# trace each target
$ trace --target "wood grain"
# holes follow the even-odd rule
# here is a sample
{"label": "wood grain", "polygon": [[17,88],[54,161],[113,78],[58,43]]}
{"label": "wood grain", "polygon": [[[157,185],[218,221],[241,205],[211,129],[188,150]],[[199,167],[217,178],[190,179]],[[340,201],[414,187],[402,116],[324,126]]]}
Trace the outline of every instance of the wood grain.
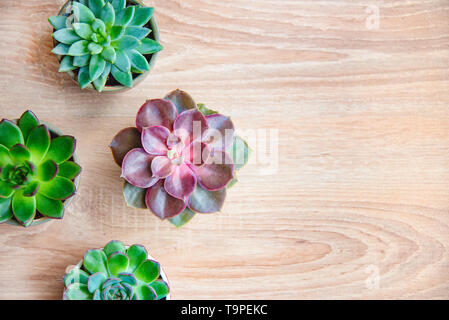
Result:
{"label": "wood grain", "polygon": [[[132,91],[116,95],[106,95],[82,91],[64,74],[57,74],[57,60],[51,53],[51,29],[45,18],[56,13],[63,1],[2,0],[0,4],[0,115],[6,118],[17,118],[26,108],[32,108],[40,117],[78,138],[78,154],[84,169],[78,194],[64,220],[26,229],[0,225],[0,299],[60,299],[62,289],[61,279],[67,266],[76,263],[87,249],[100,247],[112,239],[144,244],[163,265],[171,282],[173,299],[265,299],[360,299],[449,298],[449,28],[449,4],[447,0],[336,1],[262,0],[162,0],[145,2],[155,7],[164,48],[150,77]],[[113,162],[107,146],[119,128],[132,125],[136,111],[146,99],[161,97],[178,87],[191,93],[198,100],[231,116],[241,130],[278,129],[278,172],[271,175],[260,175],[264,166],[255,152],[253,160],[240,174],[240,182],[231,190],[222,214],[198,216],[180,231],[146,212],[126,208],[120,193],[120,172]],[[371,30],[366,26],[367,8],[376,4],[380,11],[379,29]],[[379,271],[378,287],[369,283]]]}

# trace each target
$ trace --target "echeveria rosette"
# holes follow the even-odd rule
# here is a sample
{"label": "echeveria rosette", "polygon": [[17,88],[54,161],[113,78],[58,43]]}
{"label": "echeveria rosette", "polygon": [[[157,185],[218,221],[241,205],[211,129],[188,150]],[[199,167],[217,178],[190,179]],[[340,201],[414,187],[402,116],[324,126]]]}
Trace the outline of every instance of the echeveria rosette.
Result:
{"label": "echeveria rosette", "polygon": [[65,291],[62,298],[69,300],[160,300],[166,298],[169,293],[169,285],[162,279],[160,266],[158,262],[148,258],[147,250],[142,245],[133,245],[127,248],[121,241],[110,241],[103,249],[91,250],[86,253],[82,262],[64,276]]}
{"label": "echeveria rosette", "polygon": [[249,150],[245,142],[234,134],[234,126],[230,118],[208,109],[202,105],[197,106],[191,96],[181,90],[175,90],[164,99],[149,100],[140,109],[137,115],[135,128],[126,128],[118,133],[111,144],[114,159],[122,168],[122,176],[127,182],[124,187],[124,195],[128,205],[139,208],[147,208],[160,219],[168,219],[178,227],[186,223],[197,213],[215,213],[222,208],[226,195],[226,189],[236,182],[235,171],[245,164],[249,155]]}
{"label": "echeveria rosette", "polygon": [[47,218],[58,219],[63,218],[64,208],[63,201],[75,195],[75,185],[73,180],[81,172],[81,167],[76,163],[70,160],[75,150],[76,142],[73,136],[60,136],[52,138],[49,130],[45,124],[41,124],[36,116],[30,111],[26,111],[16,123],[5,119],[0,122],[0,223],[14,219],[27,228],[32,224],[37,213]]}
{"label": "echeveria rosette", "polygon": [[85,88],[92,83],[96,90],[102,91],[107,83],[110,73],[122,86],[133,87],[133,73],[140,74],[149,71],[150,67],[145,55],[152,54],[162,50],[162,46],[148,36],[153,31],[145,26],[152,17],[154,9],[138,5],[127,5],[126,0],[80,0],[71,2],[71,13],[68,17],[62,15],[50,17],[49,21],[55,30],[53,37],[58,43],[52,51],[61,57],[59,72],[68,72],[78,69],[78,82],[81,88]]}

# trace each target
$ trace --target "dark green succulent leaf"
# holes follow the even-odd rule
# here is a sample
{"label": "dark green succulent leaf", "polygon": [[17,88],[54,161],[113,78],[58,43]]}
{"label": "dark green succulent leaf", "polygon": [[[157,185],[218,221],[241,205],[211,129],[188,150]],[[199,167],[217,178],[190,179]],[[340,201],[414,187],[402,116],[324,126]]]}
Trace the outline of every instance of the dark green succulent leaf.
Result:
{"label": "dark green succulent leaf", "polygon": [[110,33],[111,39],[112,41],[116,40],[120,38],[125,34],[126,28],[122,26],[113,26],[111,29]]}
{"label": "dark green succulent leaf", "polygon": [[70,284],[64,292],[63,296],[64,300],[91,300],[92,296],[89,292],[86,284],[72,283],[74,284]]}
{"label": "dark green succulent leaf", "polygon": [[0,181],[0,198],[9,198],[13,195],[15,190],[13,188],[11,184],[3,181]]}
{"label": "dark green succulent leaf", "polygon": [[140,40],[144,39],[151,31],[150,29],[144,27],[132,26],[128,26],[125,30],[125,35],[129,35],[134,37]]}
{"label": "dark green succulent leaf", "polygon": [[93,33],[93,31],[90,25],[86,23],[72,23],[73,27],[78,36],[79,36],[84,39],[89,40],[90,40]]}
{"label": "dark green succulent leaf", "polygon": [[147,285],[143,285],[138,287],[137,288],[137,294],[139,298],[139,300],[156,300],[157,296],[153,288]]}
{"label": "dark green succulent leaf", "polygon": [[26,141],[28,137],[30,132],[39,125],[39,121],[37,117],[32,111],[28,110],[29,111],[24,112],[18,122],[18,125],[22,133],[24,140],[25,141]]}
{"label": "dark green succulent leaf", "polygon": [[71,46],[61,43],[60,43],[55,47],[53,48],[51,52],[58,55],[65,55],[67,54],[70,47]]}
{"label": "dark green succulent leaf", "polygon": [[35,181],[31,182],[23,188],[22,192],[25,197],[34,197],[37,193],[40,186],[40,184],[38,181]]}
{"label": "dark green succulent leaf", "polygon": [[218,114],[218,112],[214,110],[210,109],[205,106],[205,104],[198,104],[197,107],[202,114],[206,116],[216,114]]}
{"label": "dark green succulent leaf", "polygon": [[133,274],[129,273],[120,273],[118,276],[122,281],[127,283],[132,286],[135,286],[137,284],[137,280],[134,276]]}
{"label": "dark green succulent leaf", "polygon": [[154,40],[147,38],[141,40],[141,44],[135,49],[138,51],[142,54],[150,54],[158,52],[162,50],[163,48],[161,44]]}
{"label": "dark green succulent leaf", "polygon": [[98,272],[89,276],[87,286],[88,284],[88,291],[93,294],[96,291],[101,288],[101,287],[106,280],[106,276],[102,273]]}
{"label": "dark green succulent leaf", "polygon": [[4,145],[8,149],[17,144],[24,144],[24,141],[22,133],[19,127],[14,123],[8,120],[4,119],[0,122],[0,145]]}
{"label": "dark green succulent leaf", "polygon": [[132,75],[131,72],[124,72],[120,71],[115,65],[113,67],[112,65],[111,72],[112,76],[120,83],[125,86],[130,87],[132,87],[133,83]]}
{"label": "dark green succulent leaf", "polygon": [[36,196],[36,207],[38,212],[47,217],[55,219],[62,219],[64,214],[64,206],[61,200],[57,200],[51,199],[39,193]]}
{"label": "dark green succulent leaf", "polygon": [[65,16],[53,16],[48,18],[49,23],[52,25],[55,30],[58,30],[63,29],[67,27],[67,17]]}
{"label": "dark green succulent leaf", "polygon": [[103,36],[104,37],[106,37],[107,36],[106,31],[106,27],[105,23],[101,20],[99,19],[95,19],[91,26],[94,32]]}
{"label": "dark green succulent leaf", "polygon": [[2,223],[11,219],[13,215],[12,213],[11,206],[11,198],[1,198],[0,196],[0,223]]}
{"label": "dark green succulent leaf", "polygon": [[67,161],[65,162],[64,162],[59,165],[58,176],[66,177],[67,178],[71,180],[76,178],[80,173],[81,171],[81,167],[76,163],[72,161]]}
{"label": "dark green succulent leaf", "polygon": [[127,253],[129,260],[128,271],[134,273],[139,266],[147,259],[148,255],[146,250],[144,246],[138,245],[133,245],[128,248]]}
{"label": "dark green succulent leaf", "polygon": [[119,252],[126,253],[126,248],[123,242],[114,240],[112,241],[111,241],[105,246],[103,250],[107,257],[109,257],[114,253]]}
{"label": "dark green succulent leaf", "polygon": [[169,219],[170,223],[171,223],[177,227],[181,227],[188,223],[195,215],[195,212],[194,212],[188,208],[185,209],[185,210],[178,215],[173,218]]}
{"label": "dark green succulent leaf", "polygon": [[[11,156],[9,150],[5,146],[1,145],[0,146],[0,168],[7,164],[11,164],[12,162]],[[1,173],[1,169],[0,171]]]}
{"label": "dark green succulent leaf", "polygon": [[67,72],[76,69],[76,66],[73,65],[73,57],[71,56],[67,55],[65,56],[64,56],[60,63],[60,66],[58,72]]}
{"label": "dark green succulent leaf", "polygon": [[51,140],[51,143],[46,156],[44,160],[54,160],[58,165],[70,159],[75,151],[76,145],[76,141],[74,137],[70,136],[64,135]]}
{"label": "dark green succulent leaf", "polygon": [[64,177],[56,176],[55,178],[47,182],[43,182],[39,190],[39,194],[45,195],[47,197],[51,199],[58,200],[63,200],[68,198],[74,195],[75,191],[75,187],[74,183],[70,180]]}
{"label": "dark green succulent leaf", "polygon": [[197,106],[195,102],[191,96],[186,92],[178,89],[176,89],[168,94],[164,99],[169,101],[173,103],[178,111],[178,115],[185,111],[192,109],[196,109]]}
{"label": "dark green succulent leaf", "polygon": [[35,216],[36,210],[36,201],[35,197],[28,197],[24,195],[22,190],[17,190],[14,194],[12,201],[12,210],[14,215],[18,222],[25,226],[29,226],[32,222]]}
{"label": "dark green succulent leaf", "polygon": [[151,18],[153,14],[154,10],[154,8],[148,7],[136,7],[135,12],[133,18],[129,24],[129,26],[142,26],[146,24]]}
{"label": "dark green succulent leaf", "polygon": [[139,47],[141,43],[141,41],[134,37],[129,35],[123,35],[120,39],[112,41],[112,45],[115,49],[120,50],[130,50]]}
{"label": "dark green succulent leaf", "polygon": [[69,28],[65,28],[54,32],[53,34],[53,38],[59,42],[64,44],[71,45],[76,42],[82,40],[76,33],[74,29]]}
{"label": "dark green succulent leaf", "polygon": [[129,262],[129,257],[125,254],[121,252],[116,252],[109,256],[108,261],[108,267],[111,275],[116,276],[120,273],[124,272],[127,270]]}
{"label": "dark green succulent leaf", "polygon": [[122,26],[126,26],[130,23],[134,16],[135,10],[135,6],[130,6],[128,7],[123,9],[116,14],[115,23],[115,25]]}
{"label": "dark green succulent leaf", "polygon": [[165,298],[169,293],[169,288],[168,284],[164,281],[160,280],[158,280],[149,284],[150,287],[152,287],[156,294],[158,300]]}
{"label": "dark green succulent leaf", "polygon": [[106,65],[106,61],[99,55],[93,55],[90,61],[89,72],[90,77],[91,81],[95,81],[99,77],[101,76],[104,70]]}
{"label": "dark green succulent leaf", "polygon": [[147,260],[140,264],[140,265],[136,270],[134,273],[137,279],[147,284],[152,282],[157,279],[160,275],[160,266],[158,262],[151,260]]}
{"label": "dark green succulent leaf", "polygon": [[89,0],[74,0],[77,1],[86,6],[89,7]]}
{"label": "dark green succulent leaf", "polygon": [[[10,177],[11,170],[14,170],[15,166],[11,164],[12,162],[11,160],[11,163],[3,164],[0,172],[0,182],[9,180],[9,175]],[[9,150],[8,151],[9,153]]]}
{"label": "dark green succulent leaf", "polygon": [[80,68],[78,74],[78,82],[80,86],[81,89],[83,89],[87,87],[91,82],[89,72],[89,67],[87,66],[83,66],[85,67]]}
{"label": "dark green succulent leaf", "polygon": [[95,20],[95,16],[93,12],[86,6],[78,2],[72,2],[72,10],[74,14],[76,20],[75,21],[83,23],[91,23]]}
{"label": "dark green succulent leaf", "polygon": [[124,52],[119,50],[115,50],[116,52],[116,60],[114,64],[114,66],[118,68],[121,71],[127,73],[130,71],[131,67],[131,63],[128,57]]}
{"label": "dark green succulent leaf", "polygon": [[89,54],[88,54],[81,56],[77,56],[73,57],[73,65],[80,68],[88,65],[90,61],[91,55]]}
{"label": "dark green succulent leaf", "polygon": [[112,47],[106,47],[108,48],[104,48],[104,49],[101,54],[101,55],[107,62],[114,63],[116,59],[116,53],[114,48]]}
{"label": "dark green succulent leaf", "polygon": [[109,273],[107,267],[107,259],[105,253],[101,250],[95,249],[97,250],[90,250],[86,253],[84,257],[83,264],[85,269],[92,274],[97,273],[97,272],[102,273],[108,277]]}
{"label": "dark green succulent leaf", "polygon": [[70,284],[76,283],[85,284],[87,285],[89,274],[83,270],[82,270],[78,268],[74,268],[68,273],[64,276],[64,283],[67,288]]}
{"label": "dark green succulent leaf", "polygon": [[10,155],[12,158],[16,163],[20,163],[30,160],[31,156],[30,151],[22,144],[15,144],[10,150]]}
{"label": "dark green succulent leaf", "polygon": [[203,188],[198,184],[197,184],[194,191],[190,197],[188,207],[193,211],[199,213],[214,213],[221,210],[225,200],[226,196],[226,188],[216,191],[210,191]]}
{"label": "dark green succulent leaf", "polygon": [[90,53],[89,48],[89,46],[90,42],[86,40],[79,40],[71,45],[68,52],[68,55],[73,56],[82,56]]}
{"label": "dark green succulent leaf", "polygon": [[41,181],[46,182],[52,180],[58,173],[58,167],[57,163],[53,160],[49,159],[42,162],[37,168],[37,178]]}
{"label": "dark green succulent leaf", "polygon": [[116,13],[120,12],[121,11],[126,7],[126,0],[108,0],[110,1]]}
{"label": "dark green succulent leaf", "polygon": [[126,53],[131,63],[131,66],[141,72],[149,71],[150,68],[148,62],[144,56],[137,51],[135,50],[127,50]]}
{"label": "dark green succulent leaf", "polygon": [[227,151],[230,156],[232,157],[234,165],[234,170],[237,171],[247,164],[248,161],[251,153],[251,150],[248,145],[243,139],[238,136],[235,136],[234,141],[234,142]]}
{"label": "dark green succulent leaf", "polygon": [[147,207],[145,202],[145,198],[147,190],[147,189],[140,188],[133,185],[125,181],[123,187],[123,194],[126,202],[129,207],[141,209],[146,209]]}
{"label": "dark green succulent leaf", "polygon": [[29,135],[26,142],[26,146],[30,152],[32,161],[36,164],[39,164],[46,155],[50,145],[50,139],[51,139],[49,131],[46,125],[40,125],[32,130]]}
{"label": "dark green succulent leaf", "polygon": [[101,18],[105,24],[107,29],[109,29],[114,25],[115,19],[115,11],[113,7],[110,3],[106,3],[106,4],[101,11],[101,15],[100,13]]}
{"label": "dark green succulent leaf", "polygon": [[94,81],[93,83],[95,87],[98,92],[101,92],[104,88],[108,79],[111,69],[111,64],[108,63],[107,62],[103,72],[101,76]]}
{"label": "dark green succulent leaf", "polygon": [[103,0],[89,0],[88,2],[88,6],[97,18],[101,18],[101,12],[103,8],[105,5],[105,1]]}

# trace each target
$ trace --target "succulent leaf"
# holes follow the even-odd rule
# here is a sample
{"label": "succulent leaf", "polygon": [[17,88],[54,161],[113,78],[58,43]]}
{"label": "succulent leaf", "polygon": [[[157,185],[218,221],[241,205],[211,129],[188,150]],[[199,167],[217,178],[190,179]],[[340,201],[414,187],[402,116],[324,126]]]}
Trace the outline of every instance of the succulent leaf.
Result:
{"label": "succulent leaf", "polygon": [[89,70],[88,66],[85,66],[79,69],[78,78],[78,82],[81,88],[83,89],[87,87],[91,82],[89,72]]}
{"label": "succulent leaf", "polygon": [[70,159],[75,151],[76,145],[76,141],[74,137],[70,136],[60,136],[52,140],[45,158],[45,160],[51,159],[55,161],[58,165]]}
{"label": "succulent leaf", "polygon": [[4,145],[8,149],[17,144],[24,144],[24,140],[20,129],[17,125],[10,121],[5,119],[3,119],[0,123],[0,145]]}
{"label": "succulent leaf", "polygon": [[84,258],[83,263],[85,269],[92,274],[97,273],[104,273],[102,274],[107,275],[109,274],[107,266],[107,259],[105,253],[101,250],[90,250],[85,254]]}
{"label": "succulent leaf", "polygon": [[72,8],[76,21],[83,23],[91,23],[95,20],[95,16],[93,12],[86,6],[78,2],[72,2]]}
{"label": "succulent leaf", "polygon": [[158,262],[151,260],[146,260],[139,265],[134,273],[137,279],[146,283],[150,283],[156,280],[160,275],[160,266]]}
{"label": "succulent leaf", "polygon": [[14,190],[11,184],[7,182],[1,181],[0,182],[0,198],[9,198],[14,194]]}
{"label": "succulent leaf", "polygon": [[163,48],[161,44],[154,40],[147,38],[143,39],[142,38],[140,45],[135,49],[142,54],[150,54],[158,52],[162,50]]}
{"label": "succulent leaf", "polygon": [[169,93],[164,99],[168,100],[174,104],[177,110],[178,114],[191,109],[195,109],[196,108],[196,104],[192,97],[186,92],[178,89]]}
{"label": "succulent leaf", "polygon": [[143,262],[147,260],[148,254],[146,250],[143,246],[139,245],[131,245],[127,251],[129,258],[128,270],[133,273],[137,270],[137,269]]}
{"label": "succulent leaf", "polygon": [[156,300],[157,296],[157,295],[154,289],[151,287],[147,285],[142,285],[144,286],[139,286],[137,289],[137,294],[140,300]]}
{"label": "succulent leaf", "polygon": [[133,18],[135,10],[135,6],[129,6],[124,9],[120,10],[116,15],[115,21],[115,25],[122,26],[126,26],[130,23]]}
{"label": "succulent leaf", "polygon": [[74,183],[70,180],[64,177],[56,176],[55,178],[47,182],[42,183],[40,188],[39,193],[51,199],[58,200],[64,200],[74,195],[75,191],[75,187]]}
{"label": "succulent leaf", "polygon": [[112,47],[106,47],[108,48],[104,48],[104,49],[101,53],[101,55],[106,61],[111,63],[115,63],[116,59],[116,52],[114,48]]}
{"label": "succulent leaf", "polygon": [[149,100],[143,105],[142,105],[137,114],[136,121],[136,126],[139,131],[142,131],[142,128],[156,126],[162,126],[168,128],[170,131],[173,127],[173,123],[178,115],[175,106],[169,101],[164,100],[160,99],[155,99],[153,100]]}
{"label": "succulent leaf", "polygon": [[106,84],[108,77],[110,73],[111,68],[111,64],[107,63],[106,63],[105,67],[101,76],[96,79],[93,83],[97,91],[101,92],[104,88]]}
{"label": "succulent leaf", "polygon": [[100,18],[102,9],[105,5],[105,1],[103,0],[89,0],[88,2],[88,6],[94,14],[96,17]]}
{"label": "succulent leaf", "polygon": [[67,288],[70,284],[76,283],[85,284],[87,285],[87,283],[89,275],[88,273],[78,268],[74,268],[68,273],[64,276],[64,283]]}
{"label": "succulent leaf", "polygon": [[31,154],[29,150],[22,144],[15,144],[9,151],[10,155],[13,161],[17,163],[24,162],[31,159]]}
{"label": "succulent leaf", "polygon": [[149,33],[150,35],[151,30],[147,28],[135,26],[128,26],[125,30],[125,35],[129,35],[134,37],[139,40],[141,40],[148,36]]}
{"label": "succulent leaf", "polygon": [[88,54],[81,56],[77,56],[73,57],[73,66],[78,67],[83,67],[88,65],[90,61],[91,57],[91,55],[89,54]]}
{"label": "succulent leaf", "polygon": [[87,283],[88,289],[89,292],[93,294],[96,291],[103,285],[107,278],[106,278],[105,274],[98,272],[100,273],[91,274],[93,275],[89,276]]}
{"label": "succulent leaf", "polygon": [[25,226],[29,226],[34,218],[36,211],[36,201],[35,197],[29,197],[24,195],[22,189],[14,193],[12,201],[12,210],[16,219]]}
{"label": "succulent leaf", "polygon": [[92,36],[93,32],[92,28],[91,28],[90,24],[84,23],[72,23],[73,27],[78,36],[86,40],[90,40]]}
{"label": "succulent leaf", "polygon": [[110,241],[104,248],[103,250],[107,257],[110,257],[113,253],[120,252],[124,253],[126,252],[126,248],[122,241]]}
{"label": "succulent leaf", "polygon": [[134,275],[131,273],[122,273],[118,275],[118,279],[119,277],[123,282],[127,283],[132,286],[136,286],[138,282]]}
{"label": "succulent leaf", "polygon": [[237,171],[247,164],[248,161],[251,153],[251,150],[248,145],[246,141],[244,141],[241,137],[237,136],[235,136],[233,144],[229,147],[227,151],[229,154],[233,159],[234,167],[235,171]]}
{"label": "succulent leaf", "polygon": [[131,50],[140,46],[142,42],[133,36],[129,35],[123,35],[123,36],[116,40],[112,41],[112,45],[118,50]]}
{"label": "succulent leaf", "polygon": [[109,271],[112,276],[116,276],[120,273],[125,272],[128,268],[129,261],[129,257],[125,254],[121,252],[116,252],[109,256],[108,261],[108,265]]}
{"label": "succulent leaf", "polygon": [[111,40],[116,40],[120,38],[125,34],[126,28],[122,26],[116,26],[116,25],[112,27],[110,32]]}
{"label": "succulent leaf", "polygon": [[79,40],[71,45],[69,49],[68,54],[70,56],[83,56],[90,53],[89,48],[90,43],[86,40]]}
{"label": "succulent leaf", "polygon": [[128,73],[130,71],[131,67],[131,63],[128,56],[122,51],[118,50],[115,50],[116,54],[116,59],[114,65],[114,66],[120,70],[120,71]]}
{"label": "succulent leaf", "polygon": [[172,218],[184,211],[186,207],[186,203],[182,200],[178,199],[174,197],[169,194],[164,190],[162,181],[160,181],[150,188],[148,190],[146,194],[146,204],[150,211],[154,214],[161,219],[167,219]]}
{"label": "succulent leaf", "polygon": [[115,161],[119,166],[122,166],[123,159],[129,151],[133,149],[142,147],[141,142],[141,135],[138,129],[133,127],[129,127],[131,128],[126,128],[122,130],[115,136],[110,145],[111,150]]}
{"label": "succulent leaf", "polygon": [[130,23],[128,24],[131,26],[142,26],[146,24],[151,18],[153,14],[154,10],[154,8],[148,7],[136,7],[133,17]]}
{"label": "succulent leaf", "polygon": [[100,17],[104,23],[107,29],[109,29],[114,25],[115,21],[115,11],[113,7],[110,3],[107,3],[102,9],[100,15]]}
{"label": "succulent leaf", "polygon": [[96,80],[102,75],[104,70],[106,66],[106,62],[100,55],[96,54],[97,55],[93,55],[90,61],[89,72],[91,82]]}
{"label": "succulent leaf", "polygon": [[123,187],[123,193],[126,203],[129,207],[140,209],[146,209],[147,207],[145,202],[145,198],[147,190],[144,188],[140,188],[133,185],[125,181]]}
{"label": "succulent leaf", "polygon": [[25,197],[34,197],[37,193],[40,186],[40,185],[39,181],[33,181],[31,182],[23,188],[22,192]]}
{"label": "succulent leaf", "polygon": [[76,42],[82,40],[77,34],[74,29],[66,28],[55,31],[53,34],[53,38],[59,42],[64,44],[71,45]]}
{"label": "succulent leaf", "polygon": [[111,73],[112,75],[118,82],[127,87],[132,87],[132,76],[131,72],[123,72],[114,65],[111,69]]}
{"label": "succulent leaf", "polygon": [[37,167],[37,178],[41,181],[46,182],[52,180],[57,174],[59,169],[57,163],[53,160],[50,159],[43,162]]}
{"label": "succulent leaf", "polygon": [[221,189],[217,191],[210,191],[203,188],[198,184],[197,185],[189,200],[189,208],[193,211],[199,213],[214,213],[220,211],[224,203],[226,196],[226,188]]}
{"label": "succulent leaf", "polygon": [[59,169],[57,174],[60,176],[67,178],[71,180],[75,178],[79,175],[81,171],[81,167],[76,163],[72,161],[66,161],[59,165],[58,168]]}
{"label": "succulent leaf", "polygon": [[60,43],[55,47],[53,48],[51,52],[58,55],[67,55],[69,50],[70,46],[62,43]]}
{"label": "succulent leaf", "polygon": [[155,292],[158,299],[160,299],[164,298],[168,295],[169,291],[169,289],[168,284],[164,281],[160,280],[150,283],[149,285],[154,291]]}
{"label": "succulent leaf", "polygon": [[149,71],[150,68],[148,63],[145,57],[137,51],[135,50],[130,50],[126,52],[128,53],[127,54],[131,63],[131,66],[135,69],[141,72]]}
{"label": "succulent leaf", "polygon": [[195,212],[194,212],[188,208],[186,208],[183,212],[173,218],[169,219],[170,222],[178,228],[183,226],[189,222],[195,215]]}
{"label": "succulent leaf", "polygon": [[33,112],[29,110],[26,110],[22,115],[19,120],[18,124],[23,136],[24,141],[28,140],[28,136],[32,130],[38,126],[39,126],[39,120]]}
{"label": "succulent leaf", "polygon": [[[11,164],[12,162],[11,155],[8,148],[7,149],[4,145],[0,144],[0,167],[7,164]],[[134,128],[136,131],[138,130]],[[1,173],[1,169],[0,171]],[[139,136],[140,138],[140,135]]]}
{"label": "succulent leaf", "polygon": [[67,27],[67,17],[65,16],[53,16],[48,18],[48,20],[55,30],[59,30]]}
{"label": "succulent leaf", "polygon": [[65,291],[64,292],[64,299],[67,300],[87,300],[92,296],[89,292],[86,284],[74,283],[70,285],[69,285]]}
{"label": "succulent leaf", "polygon": [[64,214],[64,208],[63,204],[61,200],[57,200],[51,199],[43,195],[38,193],[36,196],[36,207],[39,212],[43,215],[50,218],[57,219],[62,219]]}
{"label": "succulent leaf", "polygon": [[63,57],[60,63],[60,66],[58,72],[67,72],[76,69],[76,66],[73,65],[73,57],[68,55],[67,55]]}
{"label": "succulent leaf", "polygon": [[31,158],[34,163],[39,164],[47,153],[48,149],[49,151],[51,137],[48,129],[46,125],[40,125],[32,130],[29,135],[26,142],[26,146],[31,154]]}
{"label": "succulent leaf", "polygon": [[11,198],[1,198],[0,196],[0,223],[2,223],[9,220],[13,217],[13,214],[11,208]]}
{"label": "succulent leaf", "polygon": [[111,3],[116,13],[121,11],[121,10],[125,8],[126,4],[126,0],[110,0]]}
{"label": "succulent leaf", "polygon": [[122,166],[122,177],[130,183],[137,187],[144,188],[148,188],[155,184],[158,180],[158,178],[154,177],[151,170],[151,164],[154,157],[145,152],[143,149],[132,149],[126,156],[123,161]]}

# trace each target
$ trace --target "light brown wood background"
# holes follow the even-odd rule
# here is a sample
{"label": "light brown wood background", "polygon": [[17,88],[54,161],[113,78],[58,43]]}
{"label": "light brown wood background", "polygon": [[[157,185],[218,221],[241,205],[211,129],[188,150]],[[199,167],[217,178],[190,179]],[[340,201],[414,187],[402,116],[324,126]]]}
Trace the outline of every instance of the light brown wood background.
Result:
{"label": "light brown wood background", "polygon": [[[29,107],[42,119],[77,137],[80,161],[84,168],[79,191],[64,220],[28,229],[0,225],[0,298],[59,299],[63,288],[61,280],[67,266],[78,262],[86,250],[103,246],[112,238],[145,245],[162,264],[170,279],[173,299],[251,299],[449,298],[449,0],[374,1],[368,0],[310,1],[290,0],[167,0],[145,1],[155,7],[165,49],[159,56],[156,66],[146,81],[131,91],[113,96],[80,90],[66,75],[57,73],[58,63],[50,52],[52,45],[47,17],[58,12],[62,0],[1,0],[0,5],[0,116],[14,119]],[[135,113],[146,99],[162,97],[176,87],[190,92],[197,100],[232,116],[237,127],[244,130],[278,129],[278,172],[273,175],[260,175],[263,165],[255,152],[251,163],[240,174],[240,182],[231,190],[222,214],[198,216],[180,231],[146,212],[126,208],[121,195],[120,169],[113,163],[108,147],[110,140],[119,129],[133,124]],[[379,6],[380,29],[369,29],[370,5]],[[378,287],[370,285],[379,271]]]}

